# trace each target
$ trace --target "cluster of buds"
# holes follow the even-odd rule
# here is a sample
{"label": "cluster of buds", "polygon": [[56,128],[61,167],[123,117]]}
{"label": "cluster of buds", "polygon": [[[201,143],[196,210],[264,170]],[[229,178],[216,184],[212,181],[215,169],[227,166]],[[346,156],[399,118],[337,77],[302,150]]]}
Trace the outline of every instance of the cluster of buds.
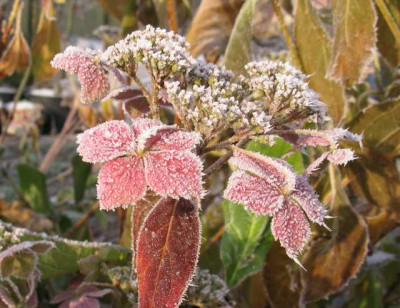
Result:
{"label": "cluster of buds", "polygon": [[[286,250],[288,255],[296,261],[310,234],[309,221],[323,225],[327,212],[306,178],[326,160],[335,164],[345,164],[356,157],[351,150],[339,148],[339,140],[361,141],[361,137],[342,129],[319,130],[315,129],[301,129],[306,122],[314,122],[317,128],[327,119],[325,105],[320,102],[316,93],[309,88],[305,75],[287,63],[270,61],[254,62],[246,64],[247,76],[238,76],[223,67],[195,60],[188,52],[188,44],[184,38],[171,32],[147,26],[144,31],[136,31],[101,53],[69,47],[64,53],[56,56],[52,63],[56,67],[77,74],[82,84],[82,96],[85,101],[99,99],[109,91],[109,83],[105,72],[124,74],[137,84],[147,100],[154,119],[130,119],[129,124],[123,121],[111,121],[90,129],[78,136],[78,151],[85,161],[96,163],[105,163],[98,176],[98,196],[102,209],[113,209],[133,205],[144,197],[149,190],[163,198],[185,198],[197,202],[204,196],[203,179],[232,156],[231,162],[238,170],[233,173],[224,194],[225,198],[244,204],[249,210],[261,215],[273,216],[272,232]],[[326,151],[309,166],[305,174],[296,174],[284,160],[277,160],[240,149],[251,139],[271,141],[277,138],[282,138],[291,143],[296,150],[308,147],[319,147]],[[167,125],[159,121],[159,98],[163,93],[166,106],[172,107],[182,127]],[[226,159],[219,160],[204,170],[199,153],[205,154],[216,149],[225,151]],[[151,87],[144,86],[136,75],[139,63],[149,71],[152,83]]]}

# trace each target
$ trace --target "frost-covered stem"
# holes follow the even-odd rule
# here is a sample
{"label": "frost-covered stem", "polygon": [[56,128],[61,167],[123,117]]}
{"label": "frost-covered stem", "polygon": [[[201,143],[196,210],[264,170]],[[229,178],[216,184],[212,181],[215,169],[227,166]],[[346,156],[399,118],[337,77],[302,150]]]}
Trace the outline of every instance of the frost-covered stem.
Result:
{"label": "frost-covered stem", "polygon": [[291,36],[287,27],[286,26],[279,2],[277,1],[279,0],[273,0],[272,2],[274,10],[278,18],[279,23],[286,43],[292,55],[294,64],[300,69],[302,69],[301,63],[299,57],[297,49],[292,40]]}
{"label": "frost-covered stem", "polygon": [[[224,156],[220,157],[217,161],[207,168],[204,172],[204,176],[206,176],[206,177],[214,172],[220,168],[231,158],[233,154],[233,150],[229,150]],[[248,142],[249,139],[248,138],[244,138],[239,142],[237,143],[236,147],[241,147]]]}
{"label": "frost-covered stem", "polygon": [[132,78],[138,86],[150,104],[151,99],[149,93],[140,80],[136,75],[135,73],[132,77],[131,75]]}
{"label": "frost-covered stem", "polygon": [[159,108],[158,101],[159,87],[157,83],[153,80],[151,88],[149,105],[150,107],[150,109],[153,119],[160,120]]}
{"label": "frost-covered stem", "polygon": [[251,137],[251,130],[247,131],[245,131],[245,132],[241,134],[237,134],[233,136],[228,139],[214,145],[204,148],[205,149],[201,152],[204,154],[215,150],[219,150],[228,148],[234,143],[247,138]]}
{"label": "frost-covered stem", "polygon": [[302,148],[302,146],[300,145],[296,145],[298,146],[295,146],[282,156],[281,159],[285,159],[289,157],[291,155],[298,150]]}
{"label": "frost-covered stem", "polygon": [[15,283],[10,279],[6,279],[11,288],[17,297],[19,302],[22,303],[24,302],[24,300],[19,290],[19,289]]}
{"label": "frost-covered stem", "polygon": [[400,29],[397,23],[393,17],[384,0],[376,0],[376,3],[378,7],[384,18],[397,42],[397,44],[400,44]]}

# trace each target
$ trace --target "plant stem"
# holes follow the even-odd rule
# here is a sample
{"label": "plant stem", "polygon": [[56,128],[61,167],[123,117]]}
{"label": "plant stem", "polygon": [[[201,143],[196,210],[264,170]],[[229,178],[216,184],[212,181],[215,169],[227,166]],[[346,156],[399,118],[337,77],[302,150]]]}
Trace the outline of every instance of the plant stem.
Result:
{"label": "plant stem", "polygon": [[153,79],[150,96],[151,97],[150,104],[150,108],[153,119],[158,120],[160,120],[159,107],[158,102],[158,98],[159,90],[157,82],[156,83]]}
{"label": "plant stem", "polygon": [[6,134],[7,131],[13,119],[14,115],[16,111],[17,105],[21,97],[29,78],[32,66],[31,64],[25,71],[16,93],[14,97],[13,102],[14,103],[13,108],[5,122],[0,139],[0,145],[2,144],[5,138]]}
{"label": "plant stem", "polygon": [[87,221],[95,211],[99,209],[99,204],[100,203],[96,202],[89,211],[88,211],[76,222],[74,226],[63,235],[67,237],[73,235],[83,224],[87,222]]}
{"label": "plant stem", "polygon": [[[204,175],[207,176],[211,174],[220,168],[231,158],[233,154],[233,150],[229,150],[225,155],[221,157],[204,171]],[[238,142],[239,143],[235,146],[237,147],[240,147],[247,143],[248,142],[248,138],[245,138]]]}
{"label": "plant stem", "polygon": [[149,103],[150,105],[151,100],[150,95],[149,93],[140,80],[136,75],[133,75],[132,78],[138,86],[142,92],[144,96],[145,96]]}
{"label": "plant stem", "polygon": [[177,17],[176,10],[175,0],[166,0],[166,1],[168,16],[169,27],[171,31],[173,31],[177,33],[178,31]]}
{"label": "plant stem", "polygon": [[287,27],[285,23],[283,14],[282,13],[280,5],[278,1],[279,0],[272,0],[273,8],[278,18],[279,23],[286,43],[291,53],[293,59],[294,65],[301,69],[302,71],[302,66],[301,64],[299,55],[296,47],[292,40],[291,36]]}
{"label": "plant stem", "polygon": [[387,6],[386,2],[383,0],[376,0],[376,3],[378,7],[384,18],[397,42],[397,44],[400,44],[400,29],[397,23],[392,14]]}

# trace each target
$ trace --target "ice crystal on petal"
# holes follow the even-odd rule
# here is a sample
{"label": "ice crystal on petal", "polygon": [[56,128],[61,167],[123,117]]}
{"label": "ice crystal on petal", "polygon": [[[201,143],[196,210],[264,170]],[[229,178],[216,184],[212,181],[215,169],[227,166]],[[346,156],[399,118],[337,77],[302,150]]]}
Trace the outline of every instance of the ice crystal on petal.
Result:
{"label": "ice crystal on petal", "polygon": [[234,157],[229,161],[235,166],[243,170],[253,173],[267,181],[272,185],[276,187],[279,187],[287,193],[291,192],[295,186],[295,174],[291,166],[284,160],[273,158],[256,153],[236,148],[234,151]]}
{"label": "ice crystal on petal", "polygon": [[114,121],[109,121],[87,130],[77,136],[77,140],[78,146],[77,150],[85,162],[98,163],[107,161],[131,152],[134,145],[134,143],[132,131],[128,124],[123,121],[113,120]]}
{"label": "ice crystal on petal", "polygon": [[100,171],[98,178],[97,193],[101,209],[109,210],[121,206],[125,207],[134,204],[145,195],[146,187],[146,181],[142,162],[136,155],[131,157],[123,157],[112,160],[105,164]]}
{"label": "ice crystal on petal", "polygon": [[354,152],[349,149],[336,149],[338,150],[333,150],[327,157],[330,162],[337,165],[346,165],[348,162],[353,160],[357,158],[356,157],[354,154]]}
{"label": "ice crystal on petal", "polygon": [[362,135],[359,135],[352,133],[345,129],[339,128],[334,128],[334,129],[319,131],[320,130],[302,129],[295,130],[295,133],[299,135],[300,139],[299,144],[306,146],[326,146],[337,147],[339,141],[346,140],[361,143],[362,139]]}
{"label": "ice crystal on petal", "polygon": [[318,198],[318,196],[308,182],[307,178],[299,174],[296,178],[296,184],[295,189],[292,193],[291,196],[301,207],[305,212],[310,220],[323,226],[324,221],[327,211],[324,205],[322,205]]}
{"label": "ice crystal on petal", "polygon": [[310,235],[310,227],[306,217],[300,208],[292,201],[286,199],[283,206],[273,217],[271,229],[273,235],[281,244],[286,250],[288,256],[293,259],[298,263],[297,256],[303,249]]}
{"label": "ice crystal on petal", "polygon": [[194,154],[188,151],[156,151],[147,153],[144,158],[145,162],[146,178],[149,187],[161,196],[169,196],[173,198],[184,197],[182,198],[190,199],[194,196],[201,196],[203,193],[201,176],[202,164],[199,158]]}
{"label": "ice crystal on petal", "polygon": [[69,46],[64,52],[56,55],[51,62],[52,66],[57,69],[62,69],[66,71],[77,75],[82,87],[81,100],[85,103],[92,102],[96,100],[99,100],[107,94],[110,88],[109,80],[104,70],[99,63],[99,53],[92,50]]}
{"label": "ice crystal on petal", "polygon": [[325,152],[308,166],[306,172],[307,175],[310,175],[315,172],[320,168],[320,166],[325,160],[329,154],[331,152]]}
{"label": "ice crystal on petal", "polygon": [[167,126],[161,122],[157,120],[145,118],[139,118],[134,121],[132,125],[132,129],[134,134],[137,138],[143,133],[153,127],[163,126]]}
{"label": "ice crystal on petal", "polygon": [[153,150],[176,150],[181,151],[188,150],[192,150],[201,142],[201,137],[198,133],[194,132],[183,131],[177,127],[168,126],[166,127],[153,127],[145,132],[149,134],[142,134],[138,141],[138,147],[143,149],[147,148],[151,148]]}
{"label": "ice crystal on petal", "polygon": [[284,198],[278,189],[266,181],[261,178],[250,175],[242,171],[236,171],[231,176],[227,187],[224,193],[225,198],[244,205],[249,210],[259,215],[271,215],[281,208],[283,204]]}

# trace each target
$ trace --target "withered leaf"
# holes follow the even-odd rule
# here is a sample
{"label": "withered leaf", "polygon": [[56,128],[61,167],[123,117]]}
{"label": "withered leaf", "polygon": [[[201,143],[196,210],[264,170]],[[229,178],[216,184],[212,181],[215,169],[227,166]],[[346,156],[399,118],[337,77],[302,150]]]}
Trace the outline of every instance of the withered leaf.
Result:
{"label": "withered leaf", "polygon": [[350,122],[349,127],[352,132],[357,133],[363,133],[364,137],[363,142],[364,145],[372,148],[376,151],[396,156],[400,154],[400,99],[397,99],[371,106],[366,109],[355,117],[353,121]]}
{"label": "withered leaf", "polygon": [[126,2],[126,0],[97,0],[102,8],[107,12],[119,20],[123,20],[122,19],[124,15],[124,11]]}
{"label": "withered leaf", "polygon": [[197,262],[200,243],[200,222],[197,209],[193,203],[184,199],[175,200],[170,198],[165,199],[161,199],[149,214],[145,220],[140,232],[137,247],[137,267],[139,287],[139,308],[159,307],[172,308],[178,306],[193,274]]}
{"label": "withered leaf", "polygon": [[[380,53],[391,65],[395,67],[400,65],[400,43],[396,41],[396,40],[392,32],[384,18],[379,9],[378,11],[377,34],[377,46]],[[386,4],[393,18],[398,26],[400,23],[400,4],[399,0],[385,0],[385,4]]]}
{"label": "withered leaf", "polygon": [[333,51],[330,65],[328,70],[328,74],[333,80],[342,81],[345,85],[350,86],[354,83],[361,82],[365,76],[365,70],[372,59],[373,51],[375,47],[376,39],[376,33],[375,29],[376,19],[376,14],[372,0],[360,0],[356,1],[348,0],[337,0],[334,3],[333,17],[334,28]]}
{"label": "withered leaf", "polygon": [[318,300],[327,296],[337,291],[347,283],[350,279],[356,275],[364,261],[367,253],[369,240],[367,228],[365,221],[352,209],[346,196],[341,187],[341,183],[340,176],[335,176],[336,187],[335,188],[336,192],[333,196],[330,215],[334,217],[330,225],[332,232],[312,242],[302,261],[307,271],[301,272],[303,287],[301,301],[306,303]]}
{"label": "withered leaf", "polygon": [[279,243],[275,242],[268,253],[266,259],[264,270],[263,269],[264,280],[267,291],[268,300],[271,306],[275,308],[287,308],[298,307],[300,298],[301,287],[299,271],[300,267],[287,257],[285,250],[281,247]]}
{"label": "withered leaf", "polygon": [[30,63],[30,50],[27,42],[23,34],[21,27],[21,17],[23,6],[22,4],[19,9],[16,21],[16,25],[15,32],[13,37],[8,44],[7,48],[4,52],[0,61],[0,78],[5,76],[10,75],[19,70],[28,67]]}
{"label": "withered leaf", "polygon": [[38,82],[49,79],[58,71],[50,65],[50,62],[57,53],[60,52],[60,40],[57,22],[53,16],[54,14],[54,10],[52,1],[47,1],[46,6],[42,8],[42,9],[38,26],[33,42],[32,49],[32,63],[33,67],[32,72],[34,76],[35,82]]}
{"label": "withered leaf", "polygon": [[311,6],[309,0],[299,0],[295,20],[295,40],[299,55],[300,61],[305,74],[310,75],[310,87],[320,94],[320,99],[326,104],[330,114],[335,124],[339,123],[347,110],[347,106],[344,94],[344,88],[339,84],[326,78],[326,74],[329,63],[331,60],[331,40],[323,27],[317,15]]}
{"label": "withered leaf", "polygon": [[400,216],[398,212],[396,212],[380,208],[375,205],[369,212],[364,214],[363,216],[368,226],[369,235],[371,244],[373,245],[377,242],[384,236],[398,226],[400,222]]}
{"label": "withered leaf", "polygon": [[246,1],[242,0],[203,0],[200,5],[192,22],[191,26],[187,35],[187,39],[191,45],[191,51],[194,56],[197,56],[203,53],[208,60],[214,62],[225,49],[235,22],[236,17],[242,5]]}

